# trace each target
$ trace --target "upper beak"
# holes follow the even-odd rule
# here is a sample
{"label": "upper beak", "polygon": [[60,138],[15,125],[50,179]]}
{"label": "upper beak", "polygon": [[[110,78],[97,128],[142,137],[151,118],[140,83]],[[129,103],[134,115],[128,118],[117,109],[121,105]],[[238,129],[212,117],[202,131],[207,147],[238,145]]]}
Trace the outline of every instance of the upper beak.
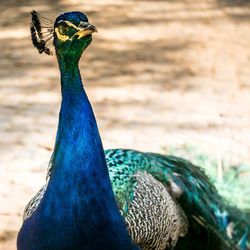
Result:
{"label": "upper beak", "polygon": [[79,31],[74,35],[78,35],[78,39],[79,39],[87,35],[92,33],[97,32],[97,30],[95,26],[87,22],[81,22],[78,27],[79,27]]}
{"label": "upper beak", "polygon": [[95,26],[87,22],[88,23],[84,23],[83,29],[86,30],[91,30],[93,32],[97,32],[97,30]]}

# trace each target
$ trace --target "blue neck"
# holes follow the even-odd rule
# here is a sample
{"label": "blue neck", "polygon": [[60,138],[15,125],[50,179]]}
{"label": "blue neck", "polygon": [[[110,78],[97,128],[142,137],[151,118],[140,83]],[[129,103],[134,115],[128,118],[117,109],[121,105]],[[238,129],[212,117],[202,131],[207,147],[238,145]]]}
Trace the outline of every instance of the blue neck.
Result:
{"label": "blue neck", "polygon": [[[83,88],[79,71],[77,64],[71,68],[68,67],[59,61],[61,77],[62,103],[59,118],[59,122],[57,134],[57,140],[54,151],[52,160],[53,170],[51,175],[58,181],[61,187],[61,182],[60,178],[65,178],[65,174],[71,175],[73,179],[74,174],[84,176],[87,180],[78,182],[79,186],[82,187],[83,183],[89,185],[98,182],[96,190],[92,190],[91,194],[87,194],[87,198],[91,195],[96,196],[92,192],[99,191],[99,189],[108,186],[110,182],[108,178],[108,173],[103,149],[101,140],[94,115],[86,94]],[[66,180],[65,185],[72,185],[72,182]],[[107,180],[103,182],[103,178]],[[75,188],[75,182],[73,186]],[[102,182],[99,183],[100,179]]]}
{"label": "blue neck", "polygon": [[[28,231],[32,238],[32,244],[26,238],[25,248],[19,247],[19,249],[31,249],[31,244],[38,249],[133,249],[134,247],[128,235],[124,221],[119,212],[113,193],[110,181],[103,148],[94,115],[86,94],[83,88],[79,71],[78,65],[66,65],[58,56],[61,75],[62,102],[60,113],[56,144],[54,150],[52,161],[53,168],[46,192],[38,208],[32,216],[24,222],[23,228],[23,232]],[[22,233],[22,229],[19,234],[19,239]]]}

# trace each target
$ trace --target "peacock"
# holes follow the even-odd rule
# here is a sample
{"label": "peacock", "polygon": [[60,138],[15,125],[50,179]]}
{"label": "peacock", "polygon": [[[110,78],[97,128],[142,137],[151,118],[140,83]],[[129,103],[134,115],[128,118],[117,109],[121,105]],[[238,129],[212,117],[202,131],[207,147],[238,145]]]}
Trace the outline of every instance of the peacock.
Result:
{"label": "peacock", "polygon": [[97,31],[95,27],[89,23],[85,14],[76,11],[65,13],[57,17],[54,23],[33,10],[31,25],[31,37],[34,45],[40,53],[52,54],[49,44],[53,42],[61,75],[61,84],[62,100],[57,135],[54,149],[49,165],[46,183],[31,200],[25,208],[23,217],[24,221],[17,238],[18,250],[30,249],[165,249],[246,249],[248,226],[242,212],[228,205],[219,194],[209,179],[200,168],[185,160],[177,157],[137,151],[128,149],[110,149],[104,151],[93,112],[82,84],[78,63],[83,52],[92,41],[92,33]]}

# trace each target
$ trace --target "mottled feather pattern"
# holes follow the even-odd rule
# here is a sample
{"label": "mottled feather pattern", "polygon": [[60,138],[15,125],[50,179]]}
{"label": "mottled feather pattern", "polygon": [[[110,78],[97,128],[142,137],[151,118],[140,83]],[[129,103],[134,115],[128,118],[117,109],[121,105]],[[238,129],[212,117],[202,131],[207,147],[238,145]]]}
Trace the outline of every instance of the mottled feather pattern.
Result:
{"label": "mottled feather pattern", "polygon": [[133,199],[128,207],[128,211],[124,217],[131,236],[132,240],[140,245],[144,249],[163,249],[173,247],[175,246],[179,237],[185,235],[188,230],[188,221],[183,211],[177,202],[167,191],[163,184],[162,184],[149,174],[145,172],[138,172],[135,175],[137,184],[133,189]]}
{"label": "mottled feather pattern", "polygon": [[24,210],[23,216],[23,220],[24,220],[31,216],[36,209],[40,202],[40,201],[42,198],[46,190],[47,186],[47,184],[43,186],[37,193],[29,202],[26,206]]}

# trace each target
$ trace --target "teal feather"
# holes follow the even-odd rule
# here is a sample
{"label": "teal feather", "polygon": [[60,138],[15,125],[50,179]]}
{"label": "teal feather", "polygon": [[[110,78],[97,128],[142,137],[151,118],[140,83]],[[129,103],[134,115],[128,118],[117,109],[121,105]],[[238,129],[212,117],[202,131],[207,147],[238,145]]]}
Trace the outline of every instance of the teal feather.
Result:
{"label": "teal feather", "polygon": [[245,233],[241,239],[240,240],[238,244],[237,244],[240,249],[245,250],[246,248],[247,243],[247,239],[248,233]]}
{"label": "teal feather", "polygon": [[[249,225],[245,222],[244,215],[234,207],[229,206],[225,200],[219,195],[217,191],[203,171],[198,167],[183,159],[171,156],[167,156],[153,153],[144,153],[131,150],[116,149],[105,151],[111,182],[119,208],[123,210],[124,217],[127,214],[127,209],[132,200],[133,187],[136,185],[136,181],[133,177],[137,171],[145,172],[149,173],[169,188],[171,182],[174,181],[183,191],[182,195],[177,199],[189,220],[192,226],[196,227],[198,232],[201,224],[205,233],[209,235],[210,244],[214,242],[221,247],[217,249],[235,249],[238,242],[248,229]],[[227,236],[226,229],[229,222],[233,222],[235,225],[234,235],[232,239]]]}

